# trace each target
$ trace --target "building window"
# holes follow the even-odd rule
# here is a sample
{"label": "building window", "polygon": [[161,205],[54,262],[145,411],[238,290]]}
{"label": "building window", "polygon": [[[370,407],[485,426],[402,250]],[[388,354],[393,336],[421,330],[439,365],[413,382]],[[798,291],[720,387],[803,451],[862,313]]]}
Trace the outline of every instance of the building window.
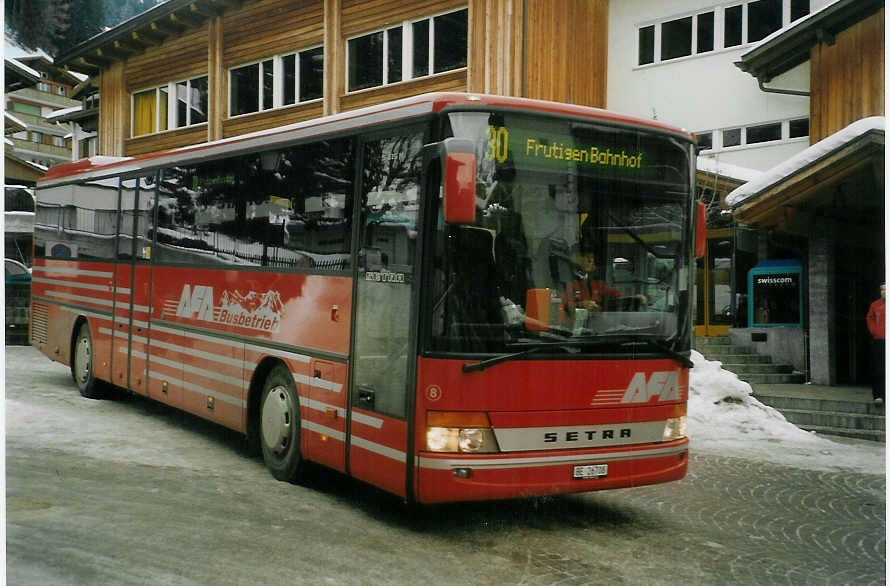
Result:
{"label": "building window", "polygon": [[746,128],[746,144],[752,144],[775,141],[781,140],[781,123],[776,123],[764,124],[760,125],[750,126]]}
{"label": "building window", "polygon": [[799,138],[809,136],[809,118],[793,119],[789,121],[789,138]]}
{"label": "building window", "polygon": [[229,116],[235,116],[278,108],[321,98],[323,89],[324,56],[322,46],[290,54],[281,55],[255,63],[230,69],[230,89]]}
{"label": "building window", "polygon": [[[652,24],[646,24],[638,27],[638,65],[646,65],[710,52],[720,48],[729,48],[759,41],[785,26],[809,14],[809,0],[752,0],[733,4],[702,13],[675,17]],[[722,18],[722,28],[718,25]]]}
{"label": "building window", "polygon": [[697,44],[696,53],[703,53],[713,51],[714,47],[714,12],[708,12],[697,16],[697,30],[696,34]]}
{"label": "building window", "polygon": [[700,150],[709,150],[713,148],[713,132],[703,132],[701,133],[696,133],[697,142]]}
{"label": "building window", "polygon": [[391,84],[466,67],[467,59],[467,29],[468,9],[456,11],[419,20],[406,22],[400,26],[374,32],[350,39],[347,43],[347,91],[354,91]]}
{"label": "building window", "polygon": [[639,29],[639,58],[638,63],[641,65],[649,64],[654,62],[654,55],[655,35],[654,26],[647,26]]}
{"label": "building window", "polygon": [[742,38],[743,29],[742,25],[743,19],[743,5],[737,5],[725,9],[724,14],[724,47],[731,47],[741,45],[743,41]]}
{"label": "building window", "polygon": [[666,60],[691,55],[692,51],[692,17],[687,17],[667,22],[662,24],[661,45],[661,60]]}
{"label": "building window", "polygon": [[[698,143],[701,150],[715,151],[726,148],[789,140],[803,138],[809,135],[809,119],[805,117],[790,120],[756,124],[744,127],[726,128],[714,131],[697,132]],[[713,143],[716,138],[721,139],[719,144]]]}
{"label": "building window", "polygon": [[741,128],[733,128],[731,129],[726,129],[722,131],[722,146],[727,147],[738,146],[742,144],[741,134]]}
{"label": "building window", "polygon": [[748,19],[747,42],[755,42],[761,40],[782,27],[782,0],[759,0],[748,4]]}
{"label": "building window", "polygon": [[208,87],[207,75],[186,80],[168,83],[158,87],[134,93],[132,100],[132,136],[136,137],[207,122],[207,97]]}
{"label": "building window", "polygon": [[232,116],[259,111],[260,73],[261,64],[255,64],[232,69],[230,73],[230,102],[229,115]]}

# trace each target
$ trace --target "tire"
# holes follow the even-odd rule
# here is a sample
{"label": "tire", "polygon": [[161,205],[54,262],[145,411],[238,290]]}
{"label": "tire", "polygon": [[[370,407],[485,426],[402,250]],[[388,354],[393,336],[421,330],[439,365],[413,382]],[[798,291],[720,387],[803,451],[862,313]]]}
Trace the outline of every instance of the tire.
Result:
{"label": "tire", "polygon": [[259,440],[265,464],[274,478],[288,482],[295,482],[299,479],[303,464],[300,447],[301,435],[301,428],[299,398],[291,373],[281,364],[271,370],[265,380],[260,401],[259,424]]}
{"label": "tire", "polygon": [[100,399],[106,397],[105,388],[94,376],[93,346],[88,323],[82,323],[78,329],[72,351],[71,368],[72,377],[81,395],[86,398],[93,399]]}

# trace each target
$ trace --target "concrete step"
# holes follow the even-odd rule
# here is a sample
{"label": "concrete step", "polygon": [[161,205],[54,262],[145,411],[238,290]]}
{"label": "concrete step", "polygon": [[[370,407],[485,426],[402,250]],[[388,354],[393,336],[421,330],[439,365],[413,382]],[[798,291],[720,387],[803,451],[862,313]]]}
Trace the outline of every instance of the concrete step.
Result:
{"label": "concrete step", "polygon": [[731,345],[731,338],[728,336],[721,336],[717,337],[695,337],[693,345],[697,348],[701,347],[705,348],[713,346]]}
{"label": "concrete step", "polygon": [[884,431],[850,429],[851,428],[843,428],[816,426],[808,426],[800,425],[799,427],[808,431],[812,431],[820,434],[831,435],[880,442],[885,442],[886,436]]}
{"label": "concrete step", "polygon": [[702,353],[709,360],[719,361],[723,364],[771,364],[771,357],[752,353],[744,354],[710,355]]}
{"label": "concrete step", "polygon": [[801,384],[805,382],[805,378],[803,373],[796,373],[756,374],[752,374],[741,372],[736,372],[740,379],[751,384]]}
{"label": "concrete step", "polygon": [[885,421],[883,416],[832,411],[820,411],[786,408],[781,411],[787,420],[804,429],[810,426],[875,431],[884,431]]}
{"label": "concrete step", "polygon": [[701,348],[696,346],[696,349],[704,355],[715,357],[712,359],[719,359],[720,356],[731,355],[753,355],[757,353],[752,349],[740,346],[721,344],[722,345],[709,346]]}
{"label": "concrete step", "polygon": [[790,365],[766,363],[749,363],[745,364],[739,363],[734,364],[723,362],[722,367],[726,370],[739,374],[743,372],[747,374],[788,374],[793,372],[793,367]]}
{"label": "concrete step", "polygon": [[806,385],[793,386],[776,389],[756,391],[754,396],[763,403],[777,409],[792,423],[803,429],[820,433],[876,441],[885,441],[886,426],[884,407],[874,405],[867,390],[856,389],[852,390],[821,388]]}
{"label": "concrete step", "polygon": [[856,415],[866,415],[884,417],[885,413],[883,406],[876,406],[870,401],[857,401],[841,400],[812,397],[792,397],[777,395],[763,394],[755,389],[754,396],[761,402],[782,411],[787,410],[800,410],[834,412],[839,412]]}

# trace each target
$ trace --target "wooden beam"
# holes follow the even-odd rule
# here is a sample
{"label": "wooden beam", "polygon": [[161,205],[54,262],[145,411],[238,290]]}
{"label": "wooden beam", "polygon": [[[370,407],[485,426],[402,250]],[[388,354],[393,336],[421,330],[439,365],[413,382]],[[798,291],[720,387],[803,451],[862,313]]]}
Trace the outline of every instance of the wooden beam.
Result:
{"label": "wooden beam", "polygon": [[189,12],[194,15],[197,15],[205,19],[220,16],[224,10],[224,7],[214,2],[203,2],[199,1],[189,5]]}
{"label": "wooden beam", "polygon": [[195,28],[207,20],[207,17],[192,11],[190,7],[175,13],[170,14],[170,18],[175,21],[178,21],[182,23],[188,28]]}
{"label": "wooden beam", "polygon": [[163,42],[164,37],[153,33],[150,29],[146,28],[145,30],[137,31],[133,31],[130,36],[130,43],[138,47],[142,50],[152,46],[155,46]]}
{"label": "wooden beam", "polygon": [[171,36],[177,33],[175,29],[163,27],[156,22],[152,22],[149,27],[140,32],[147,35],[151,35],[153,37],[159,39],[159,42],[162,42]]}

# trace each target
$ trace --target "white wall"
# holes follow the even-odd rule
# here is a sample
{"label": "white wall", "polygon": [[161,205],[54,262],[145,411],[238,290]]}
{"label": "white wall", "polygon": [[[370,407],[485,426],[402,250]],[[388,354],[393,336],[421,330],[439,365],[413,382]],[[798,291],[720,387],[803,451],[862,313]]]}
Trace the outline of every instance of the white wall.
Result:
{"label": "white wall", "polygon": [[[616,111],[659,120],[698,132],[806,117],[809,113],[809,98],[765,93],[759,89],[755,78],[732,64],[755,45],[748,44],[723,50],[720,44],[722,25],[722,7],[738,4],[738,0],[718,4],[704,0],[612,0],[609,7],[609,55],[607,89],[607,108]],[[718,43],[714,51],[649,65],[638,66],[638,26],[657,23],[715,9],[715,27],[718,31]],[[807,139],[797,139],[789,142],[734,147],[715,153],[724,162],[763,171],[808,146]],[[809,90],[809,64],[805,63],[770,83],[774,87]]]}

